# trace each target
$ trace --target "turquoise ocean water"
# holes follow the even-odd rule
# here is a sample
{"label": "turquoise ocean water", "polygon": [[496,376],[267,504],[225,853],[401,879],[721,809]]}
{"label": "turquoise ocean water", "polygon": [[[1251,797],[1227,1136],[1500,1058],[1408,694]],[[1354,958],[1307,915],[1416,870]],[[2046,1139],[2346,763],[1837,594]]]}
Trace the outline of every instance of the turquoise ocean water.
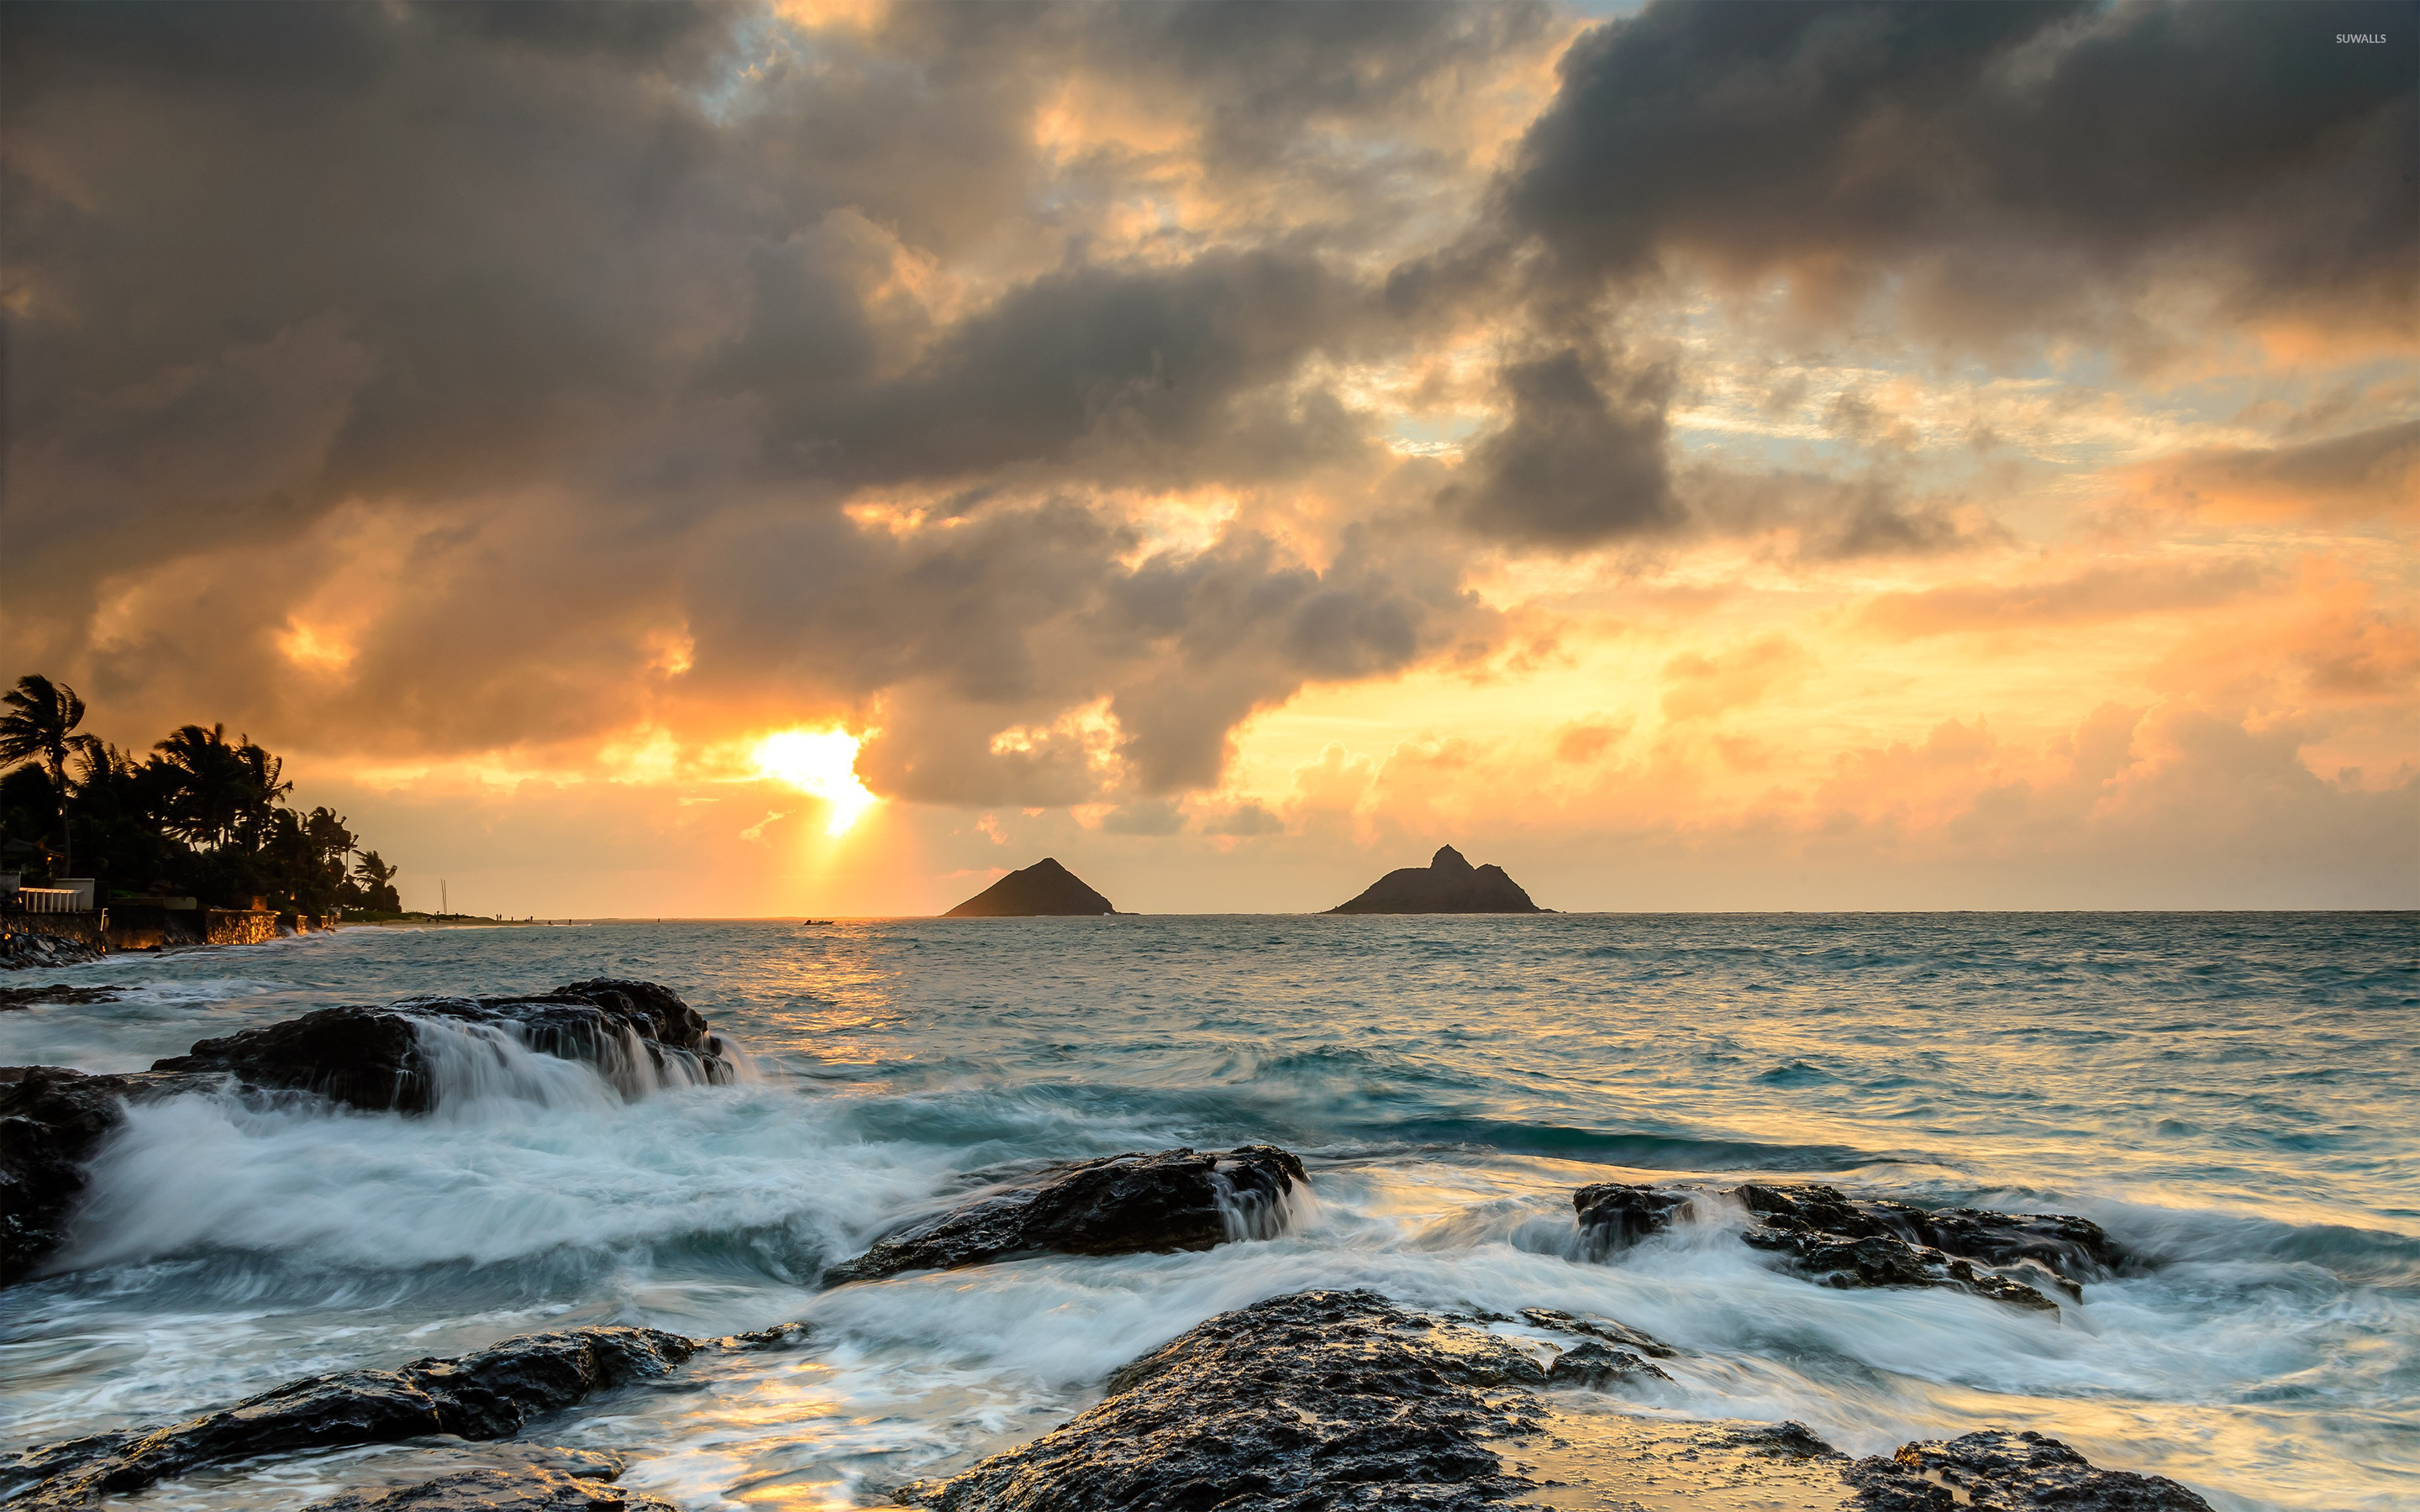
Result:
{"label": "turquoise ocean water", "polygon": [[[628,1482],[690,1508],[880,1506],[880,1488],[1027,1439],[1092,1401],[1106,1372],[1218,1311],[1306,1286],[1371,1285],[1408,1302],[1500,1311],[1542,1305],[1616,1316],[1684,1350],[1670,1382],[1606,1410],[1803,1421],[1856,1452],[1993,1424],[2055,1432],[2100,1462],[2175,1475],[2225,1509],[2420,1507],[2420,920],[2410,915],[1793,915],[1373,918],[1255,917],[637,925],[428,932],[362,930],[262,947],[116,961],[24,979],[129,986],[127,1001],[0,1013],[0,1062],[137,1070],[202,1038],[324,1007],[434,993],[511,993],[596,975],[644,976],[676,987],[751,1057],[751,1080],[628,1100],[553,1062],[454,1088],[428,1119],[333,1112],[307,1100],[190,1096],[139,1110],[101,1158],[66,1270],[0,1294],[0,1448],[169,1417],[314,1371],[451,1352],[546,1325],[624,1320],[713,1335],[805,1318],[818,1326],[803,1350],[711,1359],[670,1383],[577,1412],[544,1436],[632,1454]],[[1599,1180],[1734,1181],[1761,1175],[1938,1201],[2086,1213],[2152,1264],[2047,1319],[1948,1291],[1835,1291],[1776,1273],[1721,1223],[1693,1225],[1599,1265],[1574,1257],[1569,1192]],[[1252,1141],[1284,1144],[1310,1162],[1314,1188],[1283,1238],[1191,1255],[1038,1260],[818,1292],[816,1272],[974,1170],[1012,1162]],[[397,1450],[168,1485],[127,1506],[299,1507]]]}

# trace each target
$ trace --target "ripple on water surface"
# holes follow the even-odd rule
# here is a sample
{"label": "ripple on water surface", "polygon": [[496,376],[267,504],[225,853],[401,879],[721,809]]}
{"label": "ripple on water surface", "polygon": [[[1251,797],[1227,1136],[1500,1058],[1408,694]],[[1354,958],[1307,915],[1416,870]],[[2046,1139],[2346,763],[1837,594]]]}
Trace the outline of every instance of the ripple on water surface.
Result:
{"label": "ripple on water surface", "polygon": [[[802,1349],[716,1358],[658,1387],[597,1400],[538,1436],[634,1456],[627,1481],[690,1507],[874,1505],[882,1488],[1030,1437],[1094,1399],[1107,1372],[1216,1312],[1302,1288],[1370,1285],[1410,1304],[1508,1314],[1537,1305],[1619,1318],[1680,1348],[1668,1381],[1600,1405],[1693,1416],[1798,1418],[1857,1451],[1993,1424],[2054,1431],[2103,1463],[2173,1474],[2226,1508],[2420,1505],[2420,1209],[2408,1133],[2420,1078],[2420,978],[2409,916],[1553,917],[1534,919],[1135,918],[351,933],[273,948],[114,961],[45,977],[131,989],[122,1001],[0,1013],[0,1060],[133,1070],[198,1040],[327,1006],[433,993],[528,991],[603,974],[666,980],[755,1057],[759,1081],[627,1099],[543,1065],[423,1119],[333,1112],[298,1098],[184,1097],[139,1111],[100,1161],[68,1273],[0,1294],[0,1412],[19,1443],[156,1420],[315,1371],[458,1351],[538,1326],[624,1320],[714,1335],[804,1317],[817,1326]],[[1771,1271],[1720,1221],[1687,1226],[1602,1265],[1574,1259],[1569,1192],[1597,1180],[1736,1181],[1756,1173],[2009,1208],[2085,1212],[2155,1263],[2046,1317],[1946,1291],[1833,1291]],[[1258,1139],[1310,1156],[1315,1194],[1284,1238],[1190,1255],[1027,1261],[816,1292],[815,1273],[978,1169],[1006,1163]],[[130,1506],[285,1507],[418,1463],[383,1449],[159,1487]]]}

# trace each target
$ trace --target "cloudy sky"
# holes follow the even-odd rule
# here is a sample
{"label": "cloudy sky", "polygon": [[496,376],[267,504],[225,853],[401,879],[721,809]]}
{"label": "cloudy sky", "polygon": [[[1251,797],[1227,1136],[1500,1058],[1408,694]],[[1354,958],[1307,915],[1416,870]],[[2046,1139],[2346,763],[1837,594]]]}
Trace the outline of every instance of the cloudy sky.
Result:
{"label": "cloudy sky", "polygon": [[930,912],[1047,853],[1139,911],[1323,908],[1450,840],[1563,909],[2420,905],[2420,7],[2355,5],[1145,4],[388,4],[9,7],[0,15],[8,389],[0,646],[83,691],[100,734],[137,746],[191,718],[251,733],[403,868],[407,902],[539,916]]}

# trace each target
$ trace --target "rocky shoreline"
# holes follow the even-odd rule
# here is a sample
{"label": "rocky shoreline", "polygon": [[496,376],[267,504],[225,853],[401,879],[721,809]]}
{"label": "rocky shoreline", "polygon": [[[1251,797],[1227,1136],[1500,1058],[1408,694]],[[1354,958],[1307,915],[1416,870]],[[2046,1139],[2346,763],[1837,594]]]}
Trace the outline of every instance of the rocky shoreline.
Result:
{"label": "rocky shoreline", "polygon": [[[1425,1512],[1663,1505],[1678,1487],[1692,1507],[1795,1506],[1887,1512],[2058,1508],[2093,1512],[2208,1512],[2200,1497],[2171,1480],[2099,1468],[2040,1434],[1993,1430],[1854,1459],[1796,1425],[1688,1422],[1622,1409],[1687,1365],[1683,1352],[1622,1321],[1533,1306],[1514,1315],[1419,1311],[1369,1290],[1311,1289],[1271,1298],[1210,1319],[1110,1376],[1100,1403],[1037,1438],[942,1476],[894,1488],[898,1501],[947,1512],[1403,1508]],[[60,1253],[90,1159],[135,1103],[192,1091],[322,1098],[351,1108],[427,1114],[442,1089],[429,1057],[448,1034],[504,1034],[528,1051],[587,1063],[629,1096],[671,1080],[730,1081],[738,1057],[679,995],[653,982],[597,978],[528,996],[434,998],[332,1010],[198,1043],[144,1072],[101,1076],[53,1067],[0,1068],[0,1285],[26,1278]],[[26,1448],[0,1462],[0,1506],[66,1512],[212,1466],[384,1443],[497,1443],[548,1428],[590,1397],[648,1382],[677,1389],[680,1369],[701,1351],[795,1348],[813,1339],[807,1324],[709,1341],[646,1328],[586,1328],[525,1335],[459,1357],[305,1378],[188,1421]],[[1920,1207],[1818,1185],[1749,1182],[1729,1187],[1600,1183],[1573,1193],[1573,1258],[1600,1264],[1683,1223],[1721,1224],[1775,1268],[1832,1288],[1938,1288],[2047,1315],[2142,1263],[2081,1217]],[[1139,1152],[981,1174],[946,1203],[911,1214],[820,1278],[835,1288],[1047,1254],[1103,1256],[1194,1250],[1280,1236],[1311,1177],[1299,1157],[1269,1145]],[[614,1486],[620,1458],[527,1443],[407,1485],[356,1489],[320,1505],[327,1512],[665,1512],[661,1501]]]}

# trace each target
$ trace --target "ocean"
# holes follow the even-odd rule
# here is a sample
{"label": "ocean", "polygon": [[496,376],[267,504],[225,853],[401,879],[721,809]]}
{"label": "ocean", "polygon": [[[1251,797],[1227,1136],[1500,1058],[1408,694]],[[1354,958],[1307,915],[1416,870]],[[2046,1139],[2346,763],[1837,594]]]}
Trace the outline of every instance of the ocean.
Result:
{"label": "ocean", "polygon": [[[703,1335],[811,1320],[803,1350],[703,1356],[690,1371],[576,1409],[546,1439],[630,1454],[625,1483],[692,1509],[879,1507],[884,1489],[1029,1439],[1096,1400],[1107,1373],[1218,1312],[1306,1287],[1366,1286],[1414,1304],[1504,1312],[1542,1306],[1616,1317],[1683,1351],[1620,1411],[1798,1422],[1857,1454],[1993,1425],[2054,1433],[2102,1465],[2172,1475],[2224,1509],[2420,1507],[2420,931],[2412,915],[1962,915],[1213,917],[370,930],[18,976],[131,989],[124,1001],[0,1012],[0,1063],[138,1070],[199,1040],[336,1004],[535,990],[603,974],[670,984],[747,1053],[747,1079],[626,1100],[582,1068],[537,1057],[460,1080],[427,1118],[333,1111],[311,1099],[189,1096],[140,1108],[99,1159],[65,1271],[0,1292],[0,1449],[184,1415],[315,1371],[392,1365],[574,1322],[642,1322]],[[1736,1182],[1760,1177],[1831,1182],[1857,1193],[2089,1216],[2148,1263],[2052,1316],[1946,1290],[1837,1290],[1782,1274],[1721,1222],[1685,1225],[1599,1264],[1575,1249],[1571,1191],[1603,1180]],[[1312,1184],[1283,1237],[1173,1256],[1044,1258],[818,1290],[817,1273],[977,1170],[1012,1163],[1248,1141],[1281,1144],[1306,1160]],[[294,1508],[427,1450],[394,1446],[197,1475],[123,1501],[142,1508]]]}

